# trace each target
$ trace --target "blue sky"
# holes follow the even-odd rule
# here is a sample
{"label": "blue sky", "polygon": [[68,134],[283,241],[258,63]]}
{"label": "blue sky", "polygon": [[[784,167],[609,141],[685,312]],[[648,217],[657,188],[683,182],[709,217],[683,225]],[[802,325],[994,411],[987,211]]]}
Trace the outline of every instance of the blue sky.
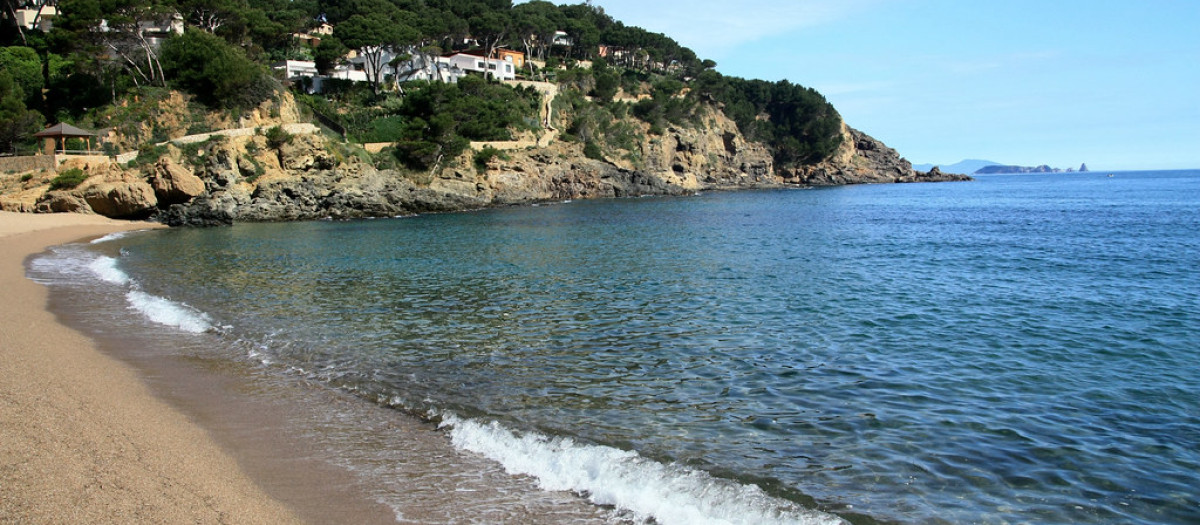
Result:
{"label": "blue sky", "polygon": [[717,64],[723,74],[774,81],[784,79],[817,89],[830,100],[849,124],[891,145],[912,162],[950,164],[969,157],[1011,164],[1078,167],[1081,162],[1099,170],[1200,168],[1200,0],[1006,0],[987,2],[968,0],[596,0],[592,2],[620,21],[669,35]]}

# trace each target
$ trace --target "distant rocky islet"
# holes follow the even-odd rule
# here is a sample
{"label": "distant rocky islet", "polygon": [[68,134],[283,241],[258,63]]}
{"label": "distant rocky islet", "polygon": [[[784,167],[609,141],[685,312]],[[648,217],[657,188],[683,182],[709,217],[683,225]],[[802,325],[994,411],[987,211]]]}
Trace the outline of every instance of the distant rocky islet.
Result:
{"label": "distant rocky islet", "polygon": [[986,160],[972,159],[967,159],[956,163],[944,166],[929,164],[922,164],[914,165],[914,169],[925,171],[940,168],[948,172],[975,174],[1009,174],[1032,173],[1057,173],[1088,172],[1089,170],[1085,162],[1077,170],[1072,168],[1055,168],[1048,165],[1029,166],[1011,165]]}

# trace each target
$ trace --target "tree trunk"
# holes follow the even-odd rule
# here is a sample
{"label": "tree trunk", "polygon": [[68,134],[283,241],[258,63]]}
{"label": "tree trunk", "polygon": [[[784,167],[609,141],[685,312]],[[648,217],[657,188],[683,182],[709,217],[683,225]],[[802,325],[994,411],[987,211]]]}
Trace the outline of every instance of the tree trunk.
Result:
{"label": "tree trunk", "polygon": [[[24,27],[18,22],[18,18],[15,11],[15,3],[11,2],[6,2],[11,19],[19,34],[23,45],[27,44],[24,32]],[[40,13],[40,7],[39,9],[39,15]]]}

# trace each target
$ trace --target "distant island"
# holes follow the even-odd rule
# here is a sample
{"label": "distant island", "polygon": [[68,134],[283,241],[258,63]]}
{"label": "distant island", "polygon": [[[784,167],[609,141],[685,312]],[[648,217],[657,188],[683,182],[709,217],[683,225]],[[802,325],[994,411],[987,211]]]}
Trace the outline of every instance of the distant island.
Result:
{"label": "distant island", "polygon": [[928,164],[913,165],[914,169],[922,171],[928,171],[935,167],[939,167],[943,171],[953,173],[988,174],[1050,173],[1058,173],[1085,172],[1089,171],[1085,162],[1081,164],[1078,170],[1071,168],[1054,168],[1047,165],[1029,166],[1009,165],[986,160],[972,159],[967,159],[954,164],[943,166]]}
{"label": "distant island", "polygon": [[942,171],[950,173],[963,173],[968,174],[973,173],[980,169],[988,166],[1001,165],[1002,163],[989,160],[975,159],[967,159],[956,163],[947,165],[929,164],[914,164],[914,169],[916,169],[927,172],[936,166]]}
{"label": "distant island", "polygon": [[973,172],[976,174],[1006,174],[1029,173],[1050,173],[1073,172],[1074,170],[1070,168],[1063,170],[1059,168],[1053,168],[1047,165],[1041,165],[1033,167],[1010,165],[994,165],[981,168]]}

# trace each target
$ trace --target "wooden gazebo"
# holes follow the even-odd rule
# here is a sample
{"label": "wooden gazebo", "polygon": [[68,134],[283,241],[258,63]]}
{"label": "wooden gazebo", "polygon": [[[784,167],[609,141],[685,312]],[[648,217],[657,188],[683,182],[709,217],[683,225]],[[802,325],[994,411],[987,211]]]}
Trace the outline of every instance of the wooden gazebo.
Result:
{"label": "wooden gazebo", "polygon": [[87,151],[90,152],[92,148],[91,143],[91,138],[96,136],[96,134],[65,123],[59,123],[35,134],[35,137],[43,139],[43,152],[48,155],[53,155],[59,150],[65,150],[65,140],[71,138],[79,138],[87,140]]}

